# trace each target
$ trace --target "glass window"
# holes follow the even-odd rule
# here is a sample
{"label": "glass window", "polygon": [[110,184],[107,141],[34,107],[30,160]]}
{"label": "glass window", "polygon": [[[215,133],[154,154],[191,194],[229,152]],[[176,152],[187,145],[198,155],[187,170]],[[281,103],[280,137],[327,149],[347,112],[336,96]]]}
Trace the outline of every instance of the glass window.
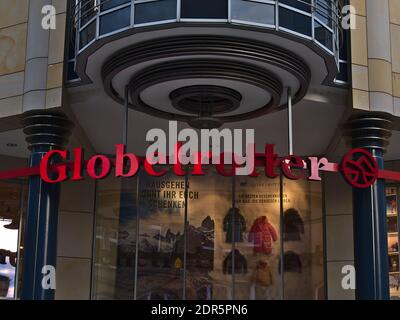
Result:
{"label": "glass window", "polygon": [[21,252],[18,247],[22,241],[23,225],[20,233],[20,221],[25,204],[26,186],[23,181],[7,182],[3,180],[0,184],[0,299],[5,298],[11,299],[18,297],[17,291],[21,286],[21,269],[22,263]]}
{"label": "glass window", "polygon": [[266,178],[263,173],[259,177],[255,178],[247,177],[236,177],[236,188],[235,201],[238,209],[236,221],[240,223],[241,219],[245,221],[243,240],[236,243],[236,247],[247,262],[247,273],[242,275],[239,271],[235,273],[235,298],[239,299],[258,300],[275,300],[282,299],[283,295],[282,286],[282,278],[279,272],[279,264],[281,260],[281,231],[280,184],[279,177],[275,179]]}
{"label": "glass window", "polygon": [[332,27],[333,15],[332,5],[331,0],[318,0],[315,5],[316,5],[316,11],[315,16],[323,23],[329,27]]}
{"label": "glass window", "polygon": [[81,27],[83,26],[91,20],[96,14],[95,5],[95,1],[93,0],[83,0],[79,3],[81,3],[80,12],[80,22]]}
{"label": "glass window", "polygon": [[100,35],[102,35],[130,26],[131,8],[130,6],[111,12],[101,16],[100,19]]}
{"label": "glass window", "polygon": [[177,13],[176,14],[177,7],[176,0],[160,0],[156,1],[135,4],[135,25],[140,24],[160,21],[176,19]]}
{"label": "glass window", "polygon": [[389,276],[390,295],[392,299],[400,299],[400,270],[399,241],[399,225],[398,221],[399,217],[399,211],[398,200],[399,192],[398,185],[394,185],[388,184],[386,187],[386,204],[387,226],[388,248]]}
{"label": "glass window", "polygon": [[105,1],[103,0],[101,6],[101,11],[105,11],[113,8],[130,2],[132,0],[109,0]]}
{"label": "glass window", "polygon": [[137,213],[136,209],[137,179],[119,179],[110,176],[106,179],[98,182],[96,190],[96,213],[94,271],[93,291],[92,298],[101,300],[110,299],[134,299],[135,262],[137,231]]}
{"label": "glass window", "polygon": [[232,19],[236,20],[240,20],[250,22],[273,25],[275,24],[275,6],[271,4],[268,4],[250,1],[238,0],[232,0],[231,7],[232,13]]}
{"label": "glass window", "polygon": [[332,51],[333,49],[333,36],[331,32],[322,25],[316,21],[315,22],[315,39],[324,46],[328,49]]}
{"label": "glass window", "polygon": [[139,200],[139,209],[138,214],[139,218],[138,237],[137,284],[137,300],[179,300],[183,299],[185,260],[185,255],[191,251],[195,243],[188,244],[189,240],[185,243],[184,231],[185,211],[185,178],[177,177],[170,173],[160,178],[152,177],[143,172],[140,176],[138,192]]}
{"label": "glass window", "polygon": [[299,33],[303,34],[307,36],[311,36],[311,18],[302,14],[296,12],[282,7],[279,7],[279,23],[280,27],[283,27]]}
{"label": "glass window", "polygon": [[[270,179],[262,174],[258,177],[223,177],[217,173],[214,167],[207,167],[205,176],[189,176],[186,183],[185,178],[175,176],[171,173],[159,178],[151,177],[142,171],[137,179],[121,179],[111,178],[98,182],[96,212],[96,228],[95,261],[93,290],[95,299],[194,300],[223,300],[236,299],[259,300],[294,299],[324,299],[324,280],[322,200],[321,184],[305,180],[295,181],[284,179],[282,187],[280,178]],[[187,203],[184,195],[187,190]]]}
{"label": "glass window", "polygon": [[202,1],[194,0],[182,0],[182,6],[181,8],[182,18],[197,19],[228,19],[228,0],[200,0]]}
{"label": "glass window", "polygon": [[315,300],[325,299],[324,276],[324,267],[323,250],[324,246],[323,237],[323,216],[321,204],[322,199],[321,192],[321,183],[309,181],[305,179],[297,180],[292,180],[285,178],[283,180],[283,215],[282,220],[283,226],[283,245],[282,270],[284,286],[284,298],[290,300],[296,300],[300,299]]}
{"label": "glass window", "polygon": [[301,0],[303,1],[295,0],[279,0],[279,3],[287,5],[300,10],[310,13],[311,11],[311,0]]}
{"label": "glass window", "polygon": [[[232,229],[233,225],[232,194],[232,179],[218,175],[212,168],[207,168],[207,178],[201,176],[189,177],[187,243],[186,298],[198,300],[225,300],[234,298],[233,285],[233,278],[234,270],[232,261],[239,257],[234,258],[234,242],[240,239],[234,239]],[[237,225],[240,235],[244,229],[242,225]]]}
{"label": "glass window", "polygon": [[91,42],[91,41],[95,39],[96,35],[96,21],[95,21],[91,23],[80,32],[79,46],[80,48],[81,49]]}

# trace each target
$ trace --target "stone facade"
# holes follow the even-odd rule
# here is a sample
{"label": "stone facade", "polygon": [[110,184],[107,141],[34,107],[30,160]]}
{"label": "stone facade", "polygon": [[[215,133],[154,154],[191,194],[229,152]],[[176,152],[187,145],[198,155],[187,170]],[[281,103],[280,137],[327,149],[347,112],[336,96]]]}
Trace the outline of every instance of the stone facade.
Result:
{"label": "stone facade", "polygon": [[369,111],[381,111],[400,116],[400,2],[397,0],[351,0],[350,3],[356,8],[356,29],[351,30],[351,59],[352,89],[353,105],[354,109]]}
{"label": "stone facade", "polygon": [[[10,123],[10,119],[17,118],[22,112],[32,109],[56,108],[62,106],[62,96],[66,26],[66,16],[67,0],[39,0],[41,5],[32,6],[33,1],[25,0],[1,0],[0,5],[0,121],[2,131],[9,129],[10,125],[4,125]],[[41,12],[42,5],[50,4],[55,7],[57,13],[55,30],[42,30],[41,25],[41,20],[44,16]],[[41,72],[41,68],[46,68],[45,72]],[[45,38],[47,41],[38,41]]]}

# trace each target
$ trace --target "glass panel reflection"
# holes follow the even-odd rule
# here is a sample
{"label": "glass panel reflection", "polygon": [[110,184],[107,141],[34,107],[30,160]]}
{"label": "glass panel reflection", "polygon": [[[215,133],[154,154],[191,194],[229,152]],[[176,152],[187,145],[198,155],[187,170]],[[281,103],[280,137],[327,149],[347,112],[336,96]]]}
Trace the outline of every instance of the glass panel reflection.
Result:
{"label": "glass panel reflection", "polygon": [[131,1],[132,0],[108,0],[106,1],[102,0],[101,11],[105,11],[110,9],[127,3]]}
{"label": "glass panel reflection", "polygon": [[321,184],[317,182],[311,182],[304,179],[300,180],[292,180],[284,178],[283,183],[283,249],[284,253],[283,260],[284,299],[301,299],[316,300],[325,299],[323,255],[323,217],[321,204],[322,199],[321,192]]}
{"label": "glass panel reflection", "polygon": [[[206,176],[189,176],[186,184],[184,177],[176,177],[171,172],[162,177],[151,177],[142,171],[137,179],[123,179],[109,178],[99,183],[97,192],[94,297],[98,299],[189,300],[221,300],[238,299],[261,300],[292,299],[324,299],[323,230],[321,184],[304,180],[295,181],[284,179],[281,193],[280,179],[266,178],[263,173],[258,177],[221,177],[213,167],[208,167]],[[185,208],[185,190],[187,190],[187,212]],[[281,211],[281,197],[283,202]]]}
{"label": "glass panel reflection", "polygon": [[81,27],[82,27],[87,23],[96,15],[95,4],[95,0],[82,0],[81,3],[80,11]]}
{"label": "glass panel reflection", "polygon": [[235,273],[235,298],[239,299],[260,300],[274,300],[281,299],[282,295],[281,284],[281,277],[279,273],[279,265],[281,254],[280,219],[280,187],[279,178],[275,179],[270,179],[261,174],[258,178],[244,177],[236,177],[236,205],[239,210],[238,214],[240,214],[245,218],[246,224],[246,229],[244,233],[243,241],[236,243],[237,247],[243,255],[247,262],[248,270],[247,274]]}
{"label": "glass panel reflection", "polygon": [[134,291],[135,257],[136,250],[137,228],[136,206],[137,182],[136,178],[132,179],[119,179],[110,176],[106,179],[98,182],[97,188],[96,205],[95,252],[94,254],[93,299],[134,299]]}
{"label": "glass panel reflection", "polygon": [[194,0],[181,0],[182,5],[181,10],[182,14],[182,18],[201,19],[228,19],[228,0],[200,0],[202,1]]}
{"label": "glass panel reflection", "polygon": [[288,6],[310,13],[311,11],[311,1],[313,0],[300,0],[302,1],[296,0],[279,0],[279,3],[288,5]]}
{"label": "glass panel reflection", "polygon": [[130,26],[131,8],[129,5],[128,7],[108,13],[100,17],[100,35],[106,34],[114,31]]}
{"label": "glass panel reflection", "polygon": [[159,0],[155,1],[135,4],[135,24],[141,24],[160,21],[176,19],[176,15],[177,7],[176,0]]}
{"label": "glass panel reflection", "polygon": [[[25,204],[24,197],[24,184],[17,182],[0,182],[0,299],[5,298],[11,299],[16,297],[17,287],[19,288],[21,284],[16,282],[17,278],[17,266],[22,265],[18,261],[18,251],[19,237],[22,236],[22,229],[20,234],[19,232],[21,213]],[[18,274],[21,275],[21,270],[18,270]]]}
{"label": "glass panel reflection", "polygon": [[315,23],[315,39],[319,42],[324,46],[330,50],[334,49],[333,48],[333,36],[331,32],[319,23],[316,20]]}
{"label": "glass panel reflection", "polygon": [[184,241],[185,185],[184,178],[174,176],[170,173],[162,177],[152,177],[142,171],[139,178],[139,187],[138,191],[139,201],[139,219],[138,248],[139,248],[137,266],[137,300],[177,300],[183,298],[184,246]]}
{"label": "glass panel reflection", "polygon": [[96,21],[94,21],[91,23],[80,32],[79,43],[79,45],[80,49],[81,49],[91,42],[91,41],[95,39],[96,35]]}
{"label": "glass panel reflection", "polygon": [[232,19],[236,20],[240,20],[257,23],[264,24],[275,25],[275,6],[271,4],[267,4],[263,3],[255,2],[240,0],[232,0],[231,5],[232,15]]}
{"label": "glass panel reflection", "polygon": [[311,36],[311,18],[302,14],[293,11],[282,7],[280,7],[279,12],[279,23],[280,27],[283,27],[302,34],[309,36]]}
{"label": "glass panel reflection", "polygon": [[233,298],[232,283],[232,242],[233,238],[229,216],[232,204],[232,179],[218,175],[214,170],[208,168],[207,176],[189,177],[188,210],[187,239],[187,268],[186,295],[187,299],[208,300],[224,300]]}

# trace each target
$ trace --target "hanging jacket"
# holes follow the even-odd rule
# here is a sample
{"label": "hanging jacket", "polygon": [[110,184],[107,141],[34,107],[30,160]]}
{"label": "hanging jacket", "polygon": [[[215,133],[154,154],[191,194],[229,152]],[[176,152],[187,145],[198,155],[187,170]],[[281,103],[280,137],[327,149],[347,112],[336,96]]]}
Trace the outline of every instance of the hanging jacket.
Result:
{"label": "hanging jacket", "polygon": [[223,229],[226,234],[226,243],[239,242],[243,242],[243,232],[246,231],[246,222],[244,218],[240,213],[240,210],[237,208],[231,208],[228,212],[223,221]]}
{"label": "hanging jacket", "polygon": [[300,241],[301,239],[301,234],[304,234],[304,223],[299,213],[296,209],[290,208],[284,212],[283,219],[283,223],[284,241]]}
{"label": "hanging jacket", "polygon": [[9,278],[7,276],[1,275],[0,275],[0,297],[5,298],[3,297],[7,297],[8,291],[9,291],[10,283],[11,282]]}
{"label": "hanging jacket", "polygon": [[[283,271],[286,272],[296,272],[301,273],[302,271],[302,264],[299,255],[292,251],[288,251],[284,253],[283,262]],[[280,274],[281,272],[281,261],[279,261],[279,263],[278,268]]]}
{"label": "hanging jacket", "polygon": [[0,250],[0,264],[4,265],[5,263],[6,265],[6,259],[7,255],[5,250]]}
{"label": "hanging jacket", "polygon": [[253,283],[260,286],[267,287],[273,285],[273,277],[272,272],[267,262],[261,260],[257,262],[256,268],[253,273],[251,279]]}
{"label": "hanging jacket", "polygon": [[[246,274],[247,272],[247,261],[244,256],[240,253],[238,249],[234,249],[234,270],[235,274]],[[232,274],[233,264],[233,251],[231,251],[226,257],[223,262],[223,273],[226,274]]]}
{"label": "hanging jacket", "polygon": [[254,245],[253,249],[254,253],[259,253],[272,254],[272,242],[278,239],[277,233],[274,227],[268,220],[266,216],[263,216],[256,219],[253,224],[250,230],[248,239],[250,243],[251,241]]}

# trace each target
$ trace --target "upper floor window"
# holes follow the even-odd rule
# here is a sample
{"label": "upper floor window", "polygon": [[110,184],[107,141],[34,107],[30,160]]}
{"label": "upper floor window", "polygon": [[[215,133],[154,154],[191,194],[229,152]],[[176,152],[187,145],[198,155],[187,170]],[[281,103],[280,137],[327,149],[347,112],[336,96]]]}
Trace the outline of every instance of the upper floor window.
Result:
{"label": "upper floor window", "polygon": [[181,14],[182,18],[195,19],[228,19],[228,0],[200,0],[202,1],[194,0],[182,0]]}

